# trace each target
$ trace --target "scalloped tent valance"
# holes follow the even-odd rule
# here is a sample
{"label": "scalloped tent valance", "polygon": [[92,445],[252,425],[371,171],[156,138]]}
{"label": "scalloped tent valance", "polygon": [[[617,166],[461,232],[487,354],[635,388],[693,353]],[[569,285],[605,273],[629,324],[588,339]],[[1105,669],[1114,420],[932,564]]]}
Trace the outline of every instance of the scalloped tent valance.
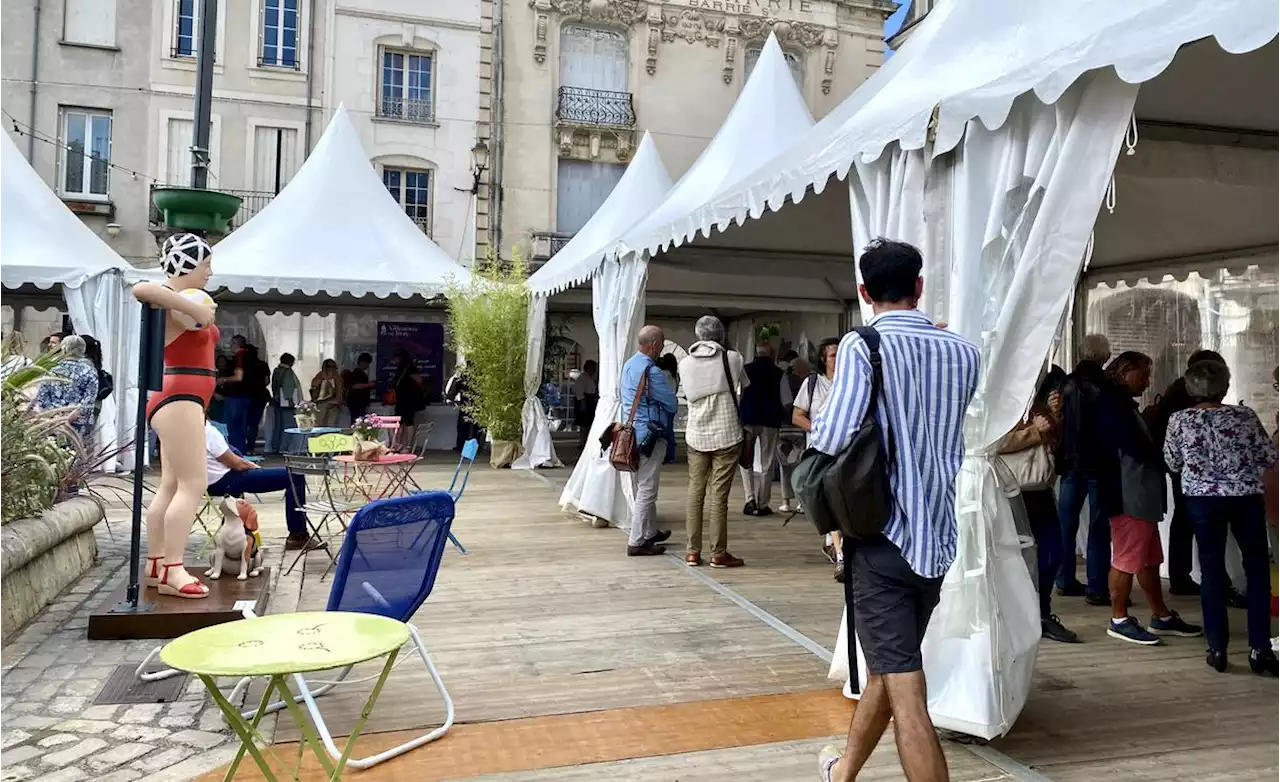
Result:
{"label": "scalloped tent valance", "polygon": [[[1085,0],[1029,3],[1024,0],[952,0],[940,3],[920,22],[905,45],[851,96],[779,154],[691,211],[682,230],[670,232],[670,242],[680,245],[823,193],[833,179],[844,181],[856,159],[875,160],[891,145],[918,150],[931,138],[933,156],[952,150],[963,137],[966,125],[975,118],[989,128],[1001,127],[1017,97],[1030,93],[1051,104],[1084,72],[1110,66],[1129,83],[1153,81],[1140,92],[1136,116],[1170,129],[1200,125],[1261,131],[1275,137],[1275,101],[1258,103],[1255,95],[1276,94],[1274,57],[1249,56],[1259,64],[1248,79],[1223,80],[1238,64],[1224,54],[1254,53],[1273,42],[1280,27],[1280,11],[1272,0]],[[1186,103],[1184,89],[1155,90],[1162,82],[1180,87],[1196,81],[1214,86],[1217,100]],[[1186,65],[1170,68],[1176,54]]]}
{"label": "scalloped tent valance", "polygon": [[215,246],[212,288],[269,293],[339,296],[345,294],[382,298],[441,295],[451,279],[468,280],[471,272],[450,257],[414,224],[391,196],[371,164],[344,107],[339,107],[324,134],[292,180],[264,209]]}

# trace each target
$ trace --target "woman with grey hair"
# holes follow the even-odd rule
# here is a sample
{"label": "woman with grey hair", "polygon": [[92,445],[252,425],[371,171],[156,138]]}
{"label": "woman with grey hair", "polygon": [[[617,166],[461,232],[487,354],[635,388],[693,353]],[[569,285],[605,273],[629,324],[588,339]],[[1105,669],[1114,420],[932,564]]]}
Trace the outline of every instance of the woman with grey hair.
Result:
{"label": "woman with grey hair", "polygon": [[1251,668],[1255,674],[1276,676],[1280,668],[1270,642],[1270,572],[1267,551],[1263,472],[1277,463],[1277,451],[1255,412],[1247,407],[1222,405],[1230,384],[1230,373],[1225,364],[1206,360],[1190,366],[1184,376],[1186,388],[1196,405],[1171,417],[1164,445],[1164,456],[1170,470],[1181,475],[1182,487],[1198,547],[1201,572],[1201,600],[1208,649],[1206,663],[1220,673],[1226,669],[1229,632],[1225,580],[1226,537],[1229,529],[1241,551],[1246,579],[1247,625]]}
{"label": "woman with grey hair", "polygon": [[86,343],[81,336],[71,335],[62,339],[59,346],[62,358],[49,372],[54,378],[40,384],[32,406],[37,410],[64,408],[73,408],[72,426],[85,445],[90,443],[96,424],[95,404],[98,392],[98,375],[96,367],[86,356]]}

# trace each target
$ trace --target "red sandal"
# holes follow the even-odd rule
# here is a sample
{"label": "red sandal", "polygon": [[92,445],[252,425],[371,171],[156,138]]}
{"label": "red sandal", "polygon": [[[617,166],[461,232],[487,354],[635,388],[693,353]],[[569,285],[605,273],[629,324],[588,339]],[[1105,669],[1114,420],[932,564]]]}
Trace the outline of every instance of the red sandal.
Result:
{"label": "red sandal", "polygon": [[153,588],[158,586],[161,580],[161,576],[160,572],[161,566],[160,560],[163,558],[158,556],[156,557],[146,557],[144,562],[147,563],[142,578],[142,582],[145,587]]}
{"label": "red sandal", "polygon": [[176,588],[168,583],[168,575],[171,568],[184,567],[182,562],[168,563],[163,565],[164,573],[157,587],[159,595],[171,596],[190,599],[201,599],[209,596],[210,590],[208,586],[193,576],[191,581],[179,588]]}

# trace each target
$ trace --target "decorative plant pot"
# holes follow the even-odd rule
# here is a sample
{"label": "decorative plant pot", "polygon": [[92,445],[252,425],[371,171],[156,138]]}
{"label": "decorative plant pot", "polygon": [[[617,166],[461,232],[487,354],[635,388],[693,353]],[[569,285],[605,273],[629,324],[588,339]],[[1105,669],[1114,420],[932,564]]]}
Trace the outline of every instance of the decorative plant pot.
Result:
{"label": "decorative plant pot", "polygon": [[522,450],[520,443],[516,441],[496,440],[491,441],[490,467],[495,468],[509,468],[521,454]]}
{"label": "decorative plant pot", "polygon": [[162,215],[165,225],[172,229],[208,231],[221,235],[227,233],[229,220],[239,211],[242,199],[234,195],[213,190],[177,187],[157,187],[152,192],[154,203]]}
{"label": "decorative plant pot", "polygon": [[307,432],[313,429],[315,425],[315,419],[314,415],[298,414],[295,416],[297,428],[301,431]]}

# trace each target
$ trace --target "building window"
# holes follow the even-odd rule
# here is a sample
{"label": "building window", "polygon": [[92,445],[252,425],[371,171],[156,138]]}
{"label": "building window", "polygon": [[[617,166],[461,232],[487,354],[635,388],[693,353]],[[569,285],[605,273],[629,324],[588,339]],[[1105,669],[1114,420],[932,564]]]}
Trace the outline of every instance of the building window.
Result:
{"label": "building window", "polygon": [[[784,51],[783,55],[789,69],[797,85],[803,87],[803,64],[799,56],[789,51]],[[762,50],[760,45],[748,46],[744,54],[744,66],[745,78],[749,78]]]}
{"label": "building window", "polygon": [[198,12],[197,5],[200,0],[177,0],[176,4],[174,42],[172,53],[174,57],[194,57],[197,51],[198,39]]}
{"label": "building window", "polygon": [[253,189],[260,192],[278,193],[290,180],[298,168],[298,131],[293,128],[259,126],[254,129],[254,138]]}
{"label": "building window", "polygon": [[565,25],[561,32],[560,73],[560,85],[565,86],[613,92],[627,92],[627,80],[628,44],[626,36],[619,32],[578,25]]}
{"label": "building window", "polygon": [[62,194],[69,197],[104,199],[109,195],[109,181],[111,146],[111,113],[99,110],[75,109],[63,109],[61,156],[62,160]]}
{"label": "building window", "polygon": [[433,54],[392,50],[383,50],[381,68],[381,95],[378,111],[379,116],[417,122],[431,122],[434,118],[432,95]]}
{"label": "building window", "polygon": [[63,42],[113,48],[116,44],[116,0],[66,0],[64,20]]}
{"label": "building window", "polygon": [[260,66],[298,68],[298,0],[263,0]]}
{"label": "building window", "polygon": [[625,166],[621,165],[569,159],[560,159],[558,163],[557,180],[556,222],[557,232],[572,235],[582,228],[607,198],[625,171]]}
{"label": "building window", "polygon": [[431,177],[429,171],[423,170],[392,168],[383,168],[383,182],[392,196],[402,207],[407,215],[426,233],[430,236],[430,191]]}

